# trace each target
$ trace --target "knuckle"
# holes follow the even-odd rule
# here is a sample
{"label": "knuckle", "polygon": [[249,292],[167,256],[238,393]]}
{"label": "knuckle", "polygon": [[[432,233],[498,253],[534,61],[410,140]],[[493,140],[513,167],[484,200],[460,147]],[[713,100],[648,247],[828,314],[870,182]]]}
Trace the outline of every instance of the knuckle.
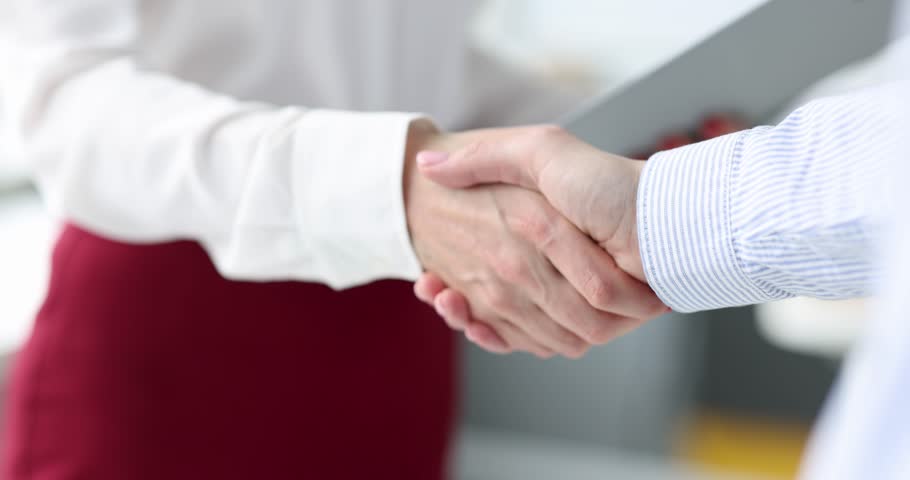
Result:
{"label": "knuckle", "polygon": [[493,268],[498,277],[509,283],[525,283],[530,275],[530,270],[524,258],[520,256],[512,254],[506,254],[500,256],[494,261]]}
{"label": "knuckle", "polygon": [[654,307],[652,307],[646,319],[653,319],[661,316],[668,313],[665,306],[661,303],[658,302]]}
{"label": "knuckle", "polygon": [[539,349],[535,349],[537,350],[530,353],[532,353],[539,358],[545,360],[553,358],[555,355],[555,353],[549,350]]}
{"label": "knuckle", "polygon": [[521,216],[515,217],[513,228],[520,237],[531,243],[541,249],[551,244],[556,236],[558,222],[555,215],[548,213],[546,209],[538,209],[537,211]]}
{"label": "knuckle", "polygon": [[568,133],[565,129],[558,125],[552,124],[542,124],[544,125],[539,125],[533,128],[532,132],[532,136],[542,140],[557,139],[565,137]]}
{"label": "knuckle", "polygon": [[470,143],[466,146],[453,154],[452,160],[457,162],[474,160],[484,157],[490,146],[486,140],[481,139]]}
{"label": "knuckle", "polygon": [[512,311],[511,310],[513,306],[512,298],[509,292],[505,287],[499,286],[491,288],[487,296],[487,300],[490,307],[495,311],[500,313]]}
{"label": "knuckle", "polygon": [[590,345],[584,342],[579,340],[567,350],[564,354],[567,358],[574,359],[579,359],[583,357],[590,349]]}
{"label": "knuckle", "polygon": [[584,337],[587,341],[593,344],[601,345],[609,342],[613,337],[615,329],[613,327],[610,322],[604,320],[600,320],[593,323],[586,329]]}
{"label": "knuckle", "polygon": [[568,358],[580,358],[586,352],[590,345],[588,341],[569,330],[561,327],[555,327],[555,330],[549,327],[550,334],[558,346],[559,353]]}
{"label": "knuckle", "polygon": [[602,310],[606,310],[612,305],[615,300],[615,289],[606,281],[601,277],[592,272],[587,277],[583,287],[583,293],[586,299],[593,307]]}

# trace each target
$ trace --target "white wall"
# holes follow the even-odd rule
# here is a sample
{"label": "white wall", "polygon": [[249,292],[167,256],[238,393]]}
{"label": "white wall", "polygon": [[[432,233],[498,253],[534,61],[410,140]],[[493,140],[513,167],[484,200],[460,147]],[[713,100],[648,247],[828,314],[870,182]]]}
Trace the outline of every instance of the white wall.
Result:
{"label": "white wall", "polygon": [[767,0],[698,0],[678,1],[654,0],[490,0],[480,17],[476,31],[484,45],[513,60],[521,62],[590,65],[596,75],[607,82],[618,81],[654,65],[677,52],[695,39],[706,35],[723,24]]}

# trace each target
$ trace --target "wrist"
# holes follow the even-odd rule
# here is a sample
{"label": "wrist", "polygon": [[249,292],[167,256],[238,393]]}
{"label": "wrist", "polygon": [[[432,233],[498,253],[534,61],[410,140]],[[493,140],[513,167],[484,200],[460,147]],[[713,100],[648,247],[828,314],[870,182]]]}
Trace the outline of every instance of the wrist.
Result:
{"label": "wrist", "polygon": [[620,245],[617,252],[617,263],[620,268],[642,281],[646,281],[639,245],[638,223],[637,219],[638,215],[637,207],[639,187],[646,162],[625,158],[621,158],[627,169],[627,190],[625,198],[624,214],[620,223]]}
{"label": "wrist", "polygon": [[404,158],[402,185],[406,222],[412,246],[422,266],[426,263],[418,233],[419,229],[417,224],[423,214],[419,207],[422,197],[425,204],[426,191],[435,187],[419,173],[416,163],[416,158],[418,153],[425,150],[438,149],[446,135],[439,130],[432,122],[426,119],[416,119],[410,126],[407,134]]}

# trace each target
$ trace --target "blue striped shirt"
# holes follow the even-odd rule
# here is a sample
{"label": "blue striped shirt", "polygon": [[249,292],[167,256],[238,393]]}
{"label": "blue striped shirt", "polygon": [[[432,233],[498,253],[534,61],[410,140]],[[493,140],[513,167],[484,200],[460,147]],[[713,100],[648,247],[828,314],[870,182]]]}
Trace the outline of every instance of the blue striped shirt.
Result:
{"label": "blue striped shirt", "polygon": [[655,155],[647,163],[640,183],[637,206],[639,242],[647,280],[663,301],[676,311],[687,312],[757,303],[796,296],[837,299],[867,295],[878,278],[874,255],[882,217],[881,206],[869,194],[887,166],[897,138],[893,93],[903,86],[894,84],[849,95],[815,101],[797,110],[777,126],[757,128]]}

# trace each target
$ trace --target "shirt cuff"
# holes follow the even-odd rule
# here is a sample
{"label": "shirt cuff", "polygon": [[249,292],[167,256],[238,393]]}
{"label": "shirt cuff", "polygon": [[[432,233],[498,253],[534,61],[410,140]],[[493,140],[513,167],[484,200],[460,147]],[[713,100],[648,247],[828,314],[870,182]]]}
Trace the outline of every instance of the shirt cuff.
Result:
{"label": "shirt cuff", "polygon": [[314,255],[315,269],[326,283],[336,289],[351,287],[381,279],[415,280],[421,272],[421,266],[410,241],[404,207],[402,179],[407,134],[411,123],[421,115],[410,113],[360,113],[326,110],[313,110],[306,114],[297,135],[298,154],[312,156],[307,159],[299,159],[292,167],[297,222]]}
{"label": "shirt cuff", "polygon": [[731,223],[731,185],[742,156],[743,140],[751,134],[747,131],[657,154],[647,162],[640,181],[637,202],[638,236],[643,265],[648,283],[666,305],[679,312],[690,312],[758,303],[770,299],[769,295],[749,279],[742,269],[735,251],[735,231]]}

